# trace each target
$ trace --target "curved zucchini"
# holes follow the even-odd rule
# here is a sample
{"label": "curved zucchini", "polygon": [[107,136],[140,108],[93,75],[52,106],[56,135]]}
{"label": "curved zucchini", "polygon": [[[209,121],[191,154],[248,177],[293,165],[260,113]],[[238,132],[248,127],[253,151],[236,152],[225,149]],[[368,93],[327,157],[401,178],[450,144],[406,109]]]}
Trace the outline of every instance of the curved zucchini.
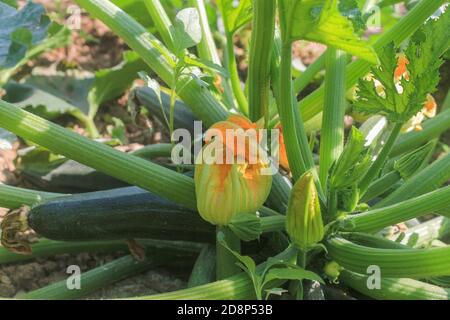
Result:
{"label": "curved zucchini", "polygon": [[77,241],[82,240],[108,240],[142,238],[179,240],[185,240],[201,242],[212,242],[214,238],[214,230],[213,226],[203,221],[197,213],[136,187],[127,187],[118,189],[88,193],[70,196],[44,203],[31,209],[28,214],[28,226],[39,234],[49,239]]}

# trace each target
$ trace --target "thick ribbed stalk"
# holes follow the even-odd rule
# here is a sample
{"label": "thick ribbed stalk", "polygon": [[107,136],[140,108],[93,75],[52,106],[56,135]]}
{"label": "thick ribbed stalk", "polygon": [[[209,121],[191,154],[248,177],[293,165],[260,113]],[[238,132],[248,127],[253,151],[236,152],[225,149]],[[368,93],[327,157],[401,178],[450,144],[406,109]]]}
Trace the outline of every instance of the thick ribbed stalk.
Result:
{"label": "thick ribbed stalk", "polygon": [[328,239],[325,243],[328,250],[328,255],[342,266],[351,271],[363,274],[367,274],[369,266],[379,266],[382,278],[399,277],[422,278],[437,276],[448,275],[450,271],[450,247],[419,249],[384,249],[362,246],[351,242],[339,236]]}
{"label": "thick ribbed stalk", "polygon": [[346,218],[341,222],[342,229],[349,231],[372,232],[377,231],[385,227],[398,223],[450,206],[450,186],[447,186],[420,196],[386,207],[370,210],[363,213],[351,215]]}
{"label": "thick ribbed stalk", "polygon": [[265,116],[269,117],[268,113],[270,86],[270,64],[275,25],[275,17],[276,1],[267,1],[253,0],[253,9],[252,32],[250,46],[250,56],[248,74],[248,88],[249,116],[252,121],[256,121]]}
{"label": "thick ribbed stalk", "polygon": [[227,63],[226,63],[229,74],[234,95],[238,103],[240,111],[245,115],[248,115],[248,102],[245,96],[244,92],[238,72],[237,64],[235,57],[234,48],[233,33],[226,33],[226,55]]}
{"label": "thick ribbed stalk", "polygon": [[376,208],[381,208],[387,206],[418,196],[436,189],[440,187],[450,179],[450,152],[444,156],[425,168],[402,184],[399,188],[390,194],[374,206]]}
{"label": "thick ribbed stalk", "polygon": [[395,145],[391,153],[391,158],[407,152],[416,148],[426,143],[432,139],[437,137],[446,131],[450,129],[450,108],[440,113],[435,117],[424,122],[422,126],[423,130],[418,132],[414,131],[401,135]]}
{"label": "thick ribbed stalk", "polygon": [[[216,243],[216,279],[221,280],[227,278],[236,274],[240,272],[241,270],[236,264],[237,261],[235,256],[226,248],[218,241]],[[239,238],[233,233],[231,229],[225,226],[224,227],[218,226],[217,229],[217,234],[221,233],[225,236],[225,240],[229,248],[239,253],[241,249],[241,243]]]}
{"label": "thick ribbed stalk", "polygon": [[360,200],[360,202],[366,202],[373,199],[387,191],[402,179],[400,175],[397,171],[392,171],[383,176],[372,183],[367,190],[364,195]]}
{"label": "thick ribbed stalk", "polygon": [[0,100],[0,126],[24,138],[40,145],[54,152],[62,155],[134,185],[141,187],[170,200],[192,209],[196,209],[196,204],[193,179],[148,161],[119,151],[105,145],[91,140],[5,102]]}
{"label": "thick ribbed stalk", "polygon": [[329,170],[332,165],[338,158],[342,152],[344,141],[344,126],[345,104],[345,71],[347,56],[345,52],[334,48],[329,48],[326,53],[325,95],[322,127],[320,137],[320,166],[319,175],[322,186],[327,186],[327,181]]}
{"label": "thick ribbed stalk", "polygon": [[198,54],[202,59],[206,59],[216,64],[221,65],[221,62],[214,39],[209,26],[207,14],[204,2],[204,0],[190,0],[190,5],[195,6],[198,11],[200,19],[202,30],[202,38],[200,42],[197,46]]}
{"label": "thick ribbed stalk", "polygon": [[384,300],[450,300],[450,290],[416,280],[405,278],[380,278],[380,289],[369,289],[367,285],[368,276],[363,275],[344,270],[339,277],[340,282],[372,298]]}
{"label": "thick ribbed stalk", "polygon": [[319,72],[325,68],[325,63],[328,49],[326,52],[325,52],[310,65],[306,68],[306,70],[299,75],[294,81],[293,83],[293,87],[294,93],[300,93],[314,78]]}
{"label": "thick ribbed stalk", "polygon": [[[222,65],[214,39],[209,25],[208,18],[205,6],[204,0],[190,0],[189,3],[197,9],[199,14],[200,22],[202,30],[202,38],[197,47],[198,54],[200,58],[210,61],[220,66]],[[235,107],[234,99],[232,90],[228,79],[222,78],[222,86],[224,89],[224,102],[230,109]]]}
{"label": "thick ribbed stalk", "polygon": [[172,23],[166,13],[160,1],[158,0],[145,0],[144,3],[150,15],[152,20],[155,25],[157,30],[166,46],[171,50],[174,51],[174,38],[171,32]]}
{"label": "thick ribbed stalk", "polygon": [[[295,181],[305,172],[311,169],[315,172],[313,159],[301,118],[299,113],[295,112],[293,104],[291,73],[291,44],[283,44],[280,67],[280,102],[279,111],[289,164]],[[320,187],[318,190],[322,190]]]}
{"label": "thick ribbed stalk", "polygon": [[277,215],[275,216],[265,217],[261,218],[261,232],[264,233],[276,231],[284,230],[285,226],[285,221],[286,217],[283,215]]}
{"label": "thick ribbed stalk", "polygon": [[60,197],[67,196],[64,194],[44,192],[34,190],[26,189],[0,184],[0,207],[11,209],[16,209],[23,205],[33,206],[38,203]]}
{"label": "thick ribbed stalk", "polygon": [[[374,49],[378,53],[389,43],[393,41],[397,44],[401,43],[411,35],[442,5],[447,1],[445,0],[422,0],[404,17],[396,24],[379,38],[373,45]],[[324,95],[323,85],[305,98],[301,100],[298,106],[301,111],[304,122],[312,119],[322,111]],[[352,86],[356,84],[358,79],[366,75],[370,71],[371,64],[361,59],[352,62],[347,68],[346,71],[347,78],[346,83],[346,90],[349,90]],[[314,129],[320,129],[320,122],[317,122],[318,127]]]}
{"label": "thick ribbed stalk", "polygon": [[[168,85],[172,85],[174,74],[174,63],[171,59],[171,53],[150,33],[122,10],[109,1],[97,0],[76,0],[77,3],[91,14],[98,18],[127,43],[132,49],[136,51],[157,75]],[[190,76],[183,75],[178,79],[176,87],[178,96],[190,107],[197,116],[205,122],[207,127],[226,118],[228,113],[209,91],[204,89],[198,82]]]}
{"label": "thick ribbed stalk", "polygon": [[375,160],[371,165],[368,171],[359,184],[360,194],[363,195],[367,190],[370,184],[377,176],[381,170],[385,163],[390,153],[399,134],[403,124],[401,123],[395,123],[395,124],[389,136]]}

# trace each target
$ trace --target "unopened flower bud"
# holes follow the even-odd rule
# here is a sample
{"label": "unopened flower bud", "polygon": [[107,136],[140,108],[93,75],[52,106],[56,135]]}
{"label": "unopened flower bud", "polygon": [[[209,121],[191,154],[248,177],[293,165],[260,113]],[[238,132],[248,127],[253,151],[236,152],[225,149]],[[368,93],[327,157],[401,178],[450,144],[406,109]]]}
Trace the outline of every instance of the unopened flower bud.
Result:
{"label": "unopened flower bud", "polygon": [[313,245],[321,241],[324,235],[324,228],[322,220],[320,207],[317,190],[315,186],[313,174],[311,172],[307,172],[301,176],[295,184],[291,192],[287,211],[286,224],[286,229],[293,243],[301,249],[306,250]]}

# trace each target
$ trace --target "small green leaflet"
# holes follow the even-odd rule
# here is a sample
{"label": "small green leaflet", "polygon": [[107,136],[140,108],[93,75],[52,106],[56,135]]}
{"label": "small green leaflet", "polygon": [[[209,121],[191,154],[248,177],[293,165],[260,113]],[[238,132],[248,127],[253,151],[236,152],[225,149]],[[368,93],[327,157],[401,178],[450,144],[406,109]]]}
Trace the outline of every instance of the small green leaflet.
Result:
{"label": "small green leaflet", "polygon": [[95,73],[95,78],[92,86],[89,91],[88,99],[89,103],[89,116],[93,118],[97,112],[99,107],[105,102],[118,97],[123,94],[126,90],[130,88],[134,80],[138,78],[138,72],[143,71],[150,71],[147,65],[139,56],[139,55],[132,51],[126,51],[123,55],[123,61],[118,65],[111,68],[107,68],[99,70]]}
{"label": "small green leaflet", "polygon": [[227,70],[221,66],[214,63],[210,61],[196,57],[196,56],[188,54],[187,53],[184,57],[184,63],[189,66],[192,66],[200,68],[212,74],[217,74],[217,73],[226,78],[230,78]]}
{"label": "small green leaflet", "polygon": [[250,22],[252,15],[252,7],[251,0],[240,0],[238,5],[235,7],[235,0],[217,0],[217,6],[221,13],[223,19],[226,32],[233,34],[240,28],[249,22]]}
{"label": "small green leaflet", "polygon": [[229,227],[241,240],[245,241],[249,241],[254,240],[259,238],[262,232],[261,229],[261,219],[254,214],[248,213],[242,213],[233,217],[229,226]]}
{"label": "small green leaflet", "polygon": [[[283,290],[277,287],[286,280],[300,280],[307,279],[324,283],[322,279],[315,273],[310,271],[305,270],[298,266],[290,262],[274,258],[268,258],[264,269],[258,270],[254,261],[250,256],[243,256],[228,247],[223,233],[218,233],[217,240],[220,244],[236,257],[238,261],[237,265],[248,275],[252,282],[254,287],[257,299],[262,301],[263,293],[266,292],[266,300],[270,294],[282,294]],[[292,248],[288,248],[291,250],[296,250]]]}
{"label": "small green leaflet", "polygon": [[126,128],[124,123],[121,119],[114,117],[112,119],[113,124],[107,126],[107,131],[112,138],[112,139],[117,140],[118,144],[126,144],[128,143],[128,139],[126,135]]}
{"label": "small green leaflet", "polygon": [[[407,68],[409,75],[409,81],[402,77],[397,85],[394,80],[394,74],[397,67],[397,51],[392,43],[384,47],[379,56],[380,60],[380,65],[371,69],[373,77],[358,80],[358,99],[353,106],[360,111],[369,114],[382,114],[388,117],[392,122],[406,122],[421,110],[426,99],[426,95],[434,92],[439,81],[439,69],[443,62],[441,56],[450,48],[450,21],[449,10],[448,10],[436,20],[431,19],[413,35],[409,44],[404,53],[409,62]],[[383,94],[377,93],[377,87],[383,89]],[[375,80],[379,82],[376,87]]]}
{"label": "small green leaflet", "polygon": [[[142,71],[138,73],[140,78],[145,81],[145,86],[151,89],[155,95],[158,101],[158,103],[160,108],[166,124],[168,128],[170,127],[169,120],[166,115],[166,113],[164,110],[163,104],[161,96],[161,88],[159,84],[156,80],[152,78],[145,72]],[[139,108],[133,108],[129,101],[129,110],[131,114],[133,119],[135,119],[137,115],[137,111],[135,110]],[[129,100],[132,101],[132,99]]]}
{"label": "small green leaflet", "polygon": [[[342,15],[338,8],[338,0],[282,0],[285,2],[284,7],[286,11],[285,13],[288,18],[286,27],[291,41],[302,39],[321,43],[346,51],[351,54],[366,60],[374,64],[378,63],[377,55],[372,47],[367,43],[359,39],[355,32],[352,21]],[[316,12],[320,10],[318,18]]]}
{"label": "small green leaflet", "polygon": [[362,132],[355,127],[352,127],[348,141],[345,146],[343,151],[339,158],[333,166],[331,170],[330,179],[330,184],[337,189],[345,189],[350,188],[360,180],[364,176],[370,165],[371,161],[368,149],[365,145],[365,138]]}
{"label": "small green leaflet", "polygon": [[21,83],[10,81],[4,87],[7,93],[4,100],[23,108],[32,109],[34,113],[48,119],[53,119],[63,114],[67,114],[87,116],[93,118],[97,112],[100,105],[119,96],[129,88],[137,77],[140,70],[149,70],[147,65],[139,57],[135,52],[128,51],[124,53],[124,60],[118,65],[112,68],[98,70],[95,74],[76,72],[70,73],[57,72],[52,75],[41,75],[39,71],[28,77]]}
{"label": "small green leaflet", "polygon": [[434,145],[431,140],[428,143],[404,155],[394,162],[393,168],[399,172],[403,179],[407,180],[408,179],[418,172],[425,166],[426,166],[430,155],[434,149]]}
{"label": "small green leaflet", "polygon": [[200,42],[202,37],[202,33],[199,15],[197,9],[193,8],[186,8],[177,13],[173,26],[175,27],[173,29],[175,52],[177,56],[185,49],[192,47],[196,45]]}

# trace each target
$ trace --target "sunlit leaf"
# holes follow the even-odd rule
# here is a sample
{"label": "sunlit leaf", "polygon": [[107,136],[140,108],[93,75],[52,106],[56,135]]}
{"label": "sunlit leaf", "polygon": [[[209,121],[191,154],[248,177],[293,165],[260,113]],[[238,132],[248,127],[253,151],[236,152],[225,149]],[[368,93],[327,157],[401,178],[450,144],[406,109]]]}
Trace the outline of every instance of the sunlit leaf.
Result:
{"label": "sunlit leaf", "polygon": [[338,8],[338,0],[284,0],[286,13],[288,18],[287,23],[288,33],[291,41],[302,39],[322,43],[345,51],[373,63],[377,63],[378,59],[374,49],[367,43],[361,40],[355,33],[352,22],[341,14]]}
{"label": "sunlit leaf", "polygon": [[217,5],[221,13],[222,17],[224,21],[225,28],[227,32],[232,33],[236,32],[240,28],[249,22],[250,22],[252,15],[252,7],[251,0],[240,0],[237,6],[236,1],[232,0],[218,0]]}
{"label": "sunlit leaf", "polygon": [[195,46],[200,42],[202,37],[202,33],[199,15],[197,9],[193,8],[187,8],[180,11],[176,16],[174,23],[174,27],[173,32],[175,39],[174,44],[176,53],[178,54],[184,49],[189,48]]}

